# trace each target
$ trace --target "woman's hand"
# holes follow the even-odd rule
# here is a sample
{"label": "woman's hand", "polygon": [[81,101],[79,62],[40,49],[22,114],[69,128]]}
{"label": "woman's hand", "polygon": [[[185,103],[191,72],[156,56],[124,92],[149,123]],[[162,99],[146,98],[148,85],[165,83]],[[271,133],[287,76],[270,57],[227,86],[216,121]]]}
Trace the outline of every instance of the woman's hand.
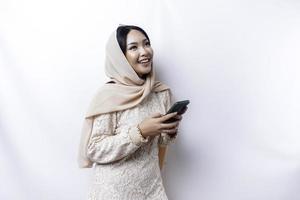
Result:
{"label": "woman's hand", "polygon": [[[176,114],[178,113],[176,111],[175,113],[171,113],[163,116],[159,113],[156,113],[145,119],[139,124],[139,128],[140,128],[142,133],[141,134],[145,137],[150,136],[154,136],[158,135],[162,132],[164,132],[170,134],[175,134],[177,131],[177,129],[179,122],[181,120],[181,116]],[[164,121],[174,117],[178,119],[179,119],[179,121],[174,122],[170,123],[164,123]]]}
{"label": "woman's hand", "polygon": [[161,132],[165,133],[169,134],[172,138],[176,136],[177,134],[179,123],[182,119],[182,115],[185,113],[188,108],[187,105],[184,110],[179,114],[178,114],[173,118],[177,119],[178,125],[177,125],[175,133],[174,132],[173,130],[165,130]]}

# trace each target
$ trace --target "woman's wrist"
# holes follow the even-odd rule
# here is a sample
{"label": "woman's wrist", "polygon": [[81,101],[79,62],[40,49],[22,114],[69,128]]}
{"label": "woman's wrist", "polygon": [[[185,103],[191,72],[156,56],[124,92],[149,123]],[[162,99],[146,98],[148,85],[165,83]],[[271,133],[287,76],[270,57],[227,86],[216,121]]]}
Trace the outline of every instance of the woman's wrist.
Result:
{"label": "woman's wrist", "polygon": [[145,136],[141,129],[139,124],[137,124],[137,127],[141,135],[145,140],[147,136]]}
{"label": "woman's wrist", "polygon": [[128,133],[133,143],[139,146],[144,143],[147,143],[149,139],[148,137],[145,138],[141,133],[141,132],[137,125],[135,126],[134,126],[129,129],[129,133]]}

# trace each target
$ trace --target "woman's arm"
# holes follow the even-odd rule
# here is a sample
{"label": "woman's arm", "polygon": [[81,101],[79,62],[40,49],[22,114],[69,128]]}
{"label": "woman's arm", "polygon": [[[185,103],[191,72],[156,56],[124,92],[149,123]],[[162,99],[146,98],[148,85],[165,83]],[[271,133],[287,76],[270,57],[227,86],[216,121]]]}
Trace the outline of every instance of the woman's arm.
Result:
{"label": "woman's arm", "polygon": [[87,151],[87,156],[94,162],[101,164],[105,164],[114,162],[119,160],[131,154],[137,150],[140,146],[148,141],[140,133],[136,126],[129,127],[124,129],[122,129],[120,133],[116,134],[116,112],[112,113],[104,114],[98,116],[94,119],[92,133],[88,146]]}

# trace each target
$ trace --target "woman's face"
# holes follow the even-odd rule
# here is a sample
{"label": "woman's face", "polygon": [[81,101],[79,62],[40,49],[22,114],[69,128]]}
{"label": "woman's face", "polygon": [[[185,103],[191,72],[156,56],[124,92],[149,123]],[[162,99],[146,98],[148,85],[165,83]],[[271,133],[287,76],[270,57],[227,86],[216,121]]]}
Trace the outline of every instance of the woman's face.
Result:
{"label": "woman's face", "polygon": [[132,30],[128,33],[127,38],[126,51],[125,55],[129,63],[138,75],[138,76],[142,78],[145,75],[151,72],[153,53],[150,43],[143,33],[137,30]]}

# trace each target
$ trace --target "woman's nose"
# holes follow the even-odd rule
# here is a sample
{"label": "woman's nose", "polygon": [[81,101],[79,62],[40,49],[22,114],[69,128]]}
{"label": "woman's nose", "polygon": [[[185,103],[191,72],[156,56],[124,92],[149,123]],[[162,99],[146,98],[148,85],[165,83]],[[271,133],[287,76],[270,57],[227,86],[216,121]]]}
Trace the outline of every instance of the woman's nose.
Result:
{"label": "woman's nose", "polygon": [[143,47],[141,47],[140,50],[140,55],[147,55],[148,53],[148,51]]}

